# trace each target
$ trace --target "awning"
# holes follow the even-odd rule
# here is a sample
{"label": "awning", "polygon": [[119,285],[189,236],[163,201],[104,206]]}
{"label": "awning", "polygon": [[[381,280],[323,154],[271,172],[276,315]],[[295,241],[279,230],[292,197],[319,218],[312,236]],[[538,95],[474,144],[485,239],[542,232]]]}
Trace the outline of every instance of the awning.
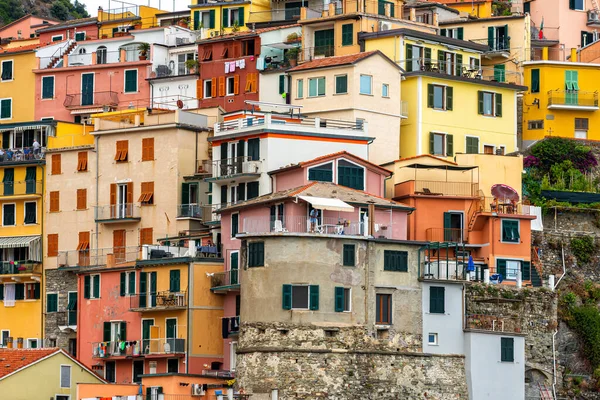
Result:
{"label": "awning", "polygon": [[338,199],[332,198],[325,198],[309,196],[297,196],[301,199],[311,204],[316,209],[333,211],[350,212],[354,211],[354,207]]}
{"label": "awning", "polygon": [[71,112],[72,115],[87,114],[97,113],[101,113],[104,112],[104,108],[100,107],[92,108],[87,107],[89,108],[84,108],[72,109]]}
{"label": "awning", "polygon": [[32,261],[41,261],[41,236],[37,235],[38,236],[29,236],[7,237],[0,237],[0,248],[16,248],[29,247],[29,255],[28,259]]}

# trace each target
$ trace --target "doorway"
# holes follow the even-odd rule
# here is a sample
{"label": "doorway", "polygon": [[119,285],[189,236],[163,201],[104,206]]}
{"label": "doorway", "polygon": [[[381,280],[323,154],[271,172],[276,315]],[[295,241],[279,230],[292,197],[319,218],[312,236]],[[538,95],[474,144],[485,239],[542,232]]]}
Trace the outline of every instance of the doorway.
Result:
{"label": "doorway", "polygon": [[463,243],[463,212],[444,212],[444,242]]}
{"label": "doorway", "polygon": [[86,106],[93,105],[94,101],[94,73],[86,73],[81,75],[81,105]]}
{"label": "doorway", "polygon": [[369,235],[368,234],[369,217],[369,213],[368,208],[360,208],[359,211],[359,217],[360,235],[365,236]]}
{"label": "doorway", "polygon": [[114,361],[106,361],[105,364],[105,380],[110,383],[115,383],[116,381],[116,362]]}

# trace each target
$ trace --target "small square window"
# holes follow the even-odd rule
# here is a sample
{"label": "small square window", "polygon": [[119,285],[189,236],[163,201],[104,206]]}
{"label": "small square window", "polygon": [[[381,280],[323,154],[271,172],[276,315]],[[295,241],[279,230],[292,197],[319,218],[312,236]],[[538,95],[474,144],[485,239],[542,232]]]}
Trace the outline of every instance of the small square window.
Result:
{"label": "small square window", "polygon": [[309,285],[304,285],[300,286],[292,285],[292,309],[309,309]]}
{"label": "small square window", "polygon": [[431,345],[438,345],[438,334],[436,333],[429,333],[428,336],[428,344]]}
{"label": "small square window", "polygon": [[384,250],[384,271],[408,272],[408,252],[404,251],[400,251]]}
{"label": "small square window", "polygon": [[347,86],[348,80],[347,75],[338,75],[336,76],[335,77],[335,94],[347,94],[348,90],[347,91]]}
{"label": "small square window", "polygon": [[312,78],[308,79],[308,89],[309,91],[308,96],[310,97],[325,96],[325,77],[321,77],[319,78]]}
{"label": "small square window", "polygon": [[528,129],[531,130],[537,130],[544,129],[544,120],[531,120],[529,121],[528,122]]}
{"label": "small square window", "polygon": [[501,338],[501,362],[514,362],[514,338]]}
{"label": "small square window", "polygon": [[511,243],[519,243],[520,241],[519,224],[519,220],[502,220],[502,242]]}
{"label": "small square window", "polygon": [[360,94],[371,95],[372,95],[372,76],[368,75],[360,75]]}

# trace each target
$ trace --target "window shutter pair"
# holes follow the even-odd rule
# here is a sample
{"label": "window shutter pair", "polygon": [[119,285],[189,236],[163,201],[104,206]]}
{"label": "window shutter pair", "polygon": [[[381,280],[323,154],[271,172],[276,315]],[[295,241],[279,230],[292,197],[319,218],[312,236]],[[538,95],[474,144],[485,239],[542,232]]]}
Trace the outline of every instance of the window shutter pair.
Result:
{"label": "window shutter pair", "polygon": [[0,118],[4,119],[8,119],[12,117],[12,100],[10,99],[5,99],[0,101]]}
{"label": "window shutter pair", "polygon": [[127,93],[137,92],[138,90],[137,80],[138,76],[138,71],[136,70],[126,70],[125,73],[125,86],[124,91]]}
{"label": "window shutter pair", "polygon": [[180,292],[180,270],[170,270],[170,292],[176,293],[175,292]]}
{"label": "window shutter pair", "polygon": [[54,77],[43,77],[42,80],[42,99],[52,99],[54,96]]}
{"label": "window shutter pair", "polygon": [[58,254],[58,234],[48,234],[47,236],[48,248],[48,257],[56,257]]}
{"label": "window shutter pair", "polygon": [[342,46],[352,45],[353,43],[353,24],[346,24],[342,25]]}
{"label": "window shutter pair", "polygon": [[355,260],[355,252],[356,254],[355,245],[353,244],[344,244],[343,247],[343,265],[346,266],[355,266],[356,261]]}
{"label": "window shutter pair", "polygon": [[248,245],[248,267],[257,267],[264,266],[264,242],[253,242]]}
{"label": "window shutter pair", "polygon": [[430,313],[437,313],[441,314],[445,313],[445,287],[430,287]]}
{"label": "window shutter pair", "polygon": [[384,270],[389,271],[408,272],[408,252],[402,251],[384,250]]}
{"label": "window shutter pair", "polygon": [[90,232],[88,231],[84,231],[86,232],[79,232],[79,241],[77,249],[77,251],[85,251],[89,249],[90,236]]}
{"label": "window shutter pair", "polygon": [[128,140],[120,140],[116,142],[116,152],[114,160],[118,162],[120,162],[127,161],[128,151]]}
{"label": "window shutter pair", "polygon": [[78,155],[78,160],[77,171],[79,172],[83,172],[87,171],[88,156],[88,152],[79,152]]}
{"label": "window shutter pair", "polygon": [[[309,306],[310,310],[319,310],[319,285],[309,285]],[[285,284],[283,285],[282,300],[282,305],[283,309],[288,310],[292,310],[292,285]]]}
{"label": "window shutter pair", "polygon": [[257,79],[258,73],[248,73],[247,75],[247,79],[246,83],[245,92],[252,92],[252,93],[257,91]]}
{"label": "window shutter pair", "polygon": [[[153,161],[154,159],[154,138],[143,138],[142,141],[142,161]],[[200,79],[198,82],[202,83],[201,82]]]}
{"label": "window shutter pair", "polygon": [[85,189],[77,189],[77,210],[83,210],[87,209],[87,190]]}
{"label": "window shutter pair", "polygon": [[49,195],[50,199],[49,210],[51,212],[58,212],[60,208],[59,205],[60,199],[60,192],[58,191],[51,191]]}
{"label": "window shutter pair", "polygon": [[58,296],[55,292],[51,294],[47,294],[47,311],[48,313],[53,312],[57,312],[58,310]]}
{"label": "window shutter pair", "polygon": [[51,173],[52,175],[61,174],[61,154],[53,154],[52,156]]}
{"label": "window shutter pair", "polygon": [[154,186],[154,182],[142,182],[141,185],[141,194],[138,200],[143,205],[149,205],[153,204]]}
{"label": "window shutter pair", "polygon": [[466,137],[466,153],[471,154],[478,154],[479,152],[479,138],[473,137]]}
{"label": "window shutter pair", "polygon": [[140,229],[140,245],[151,245],[153,242],[153,228],[144,228]]}
{"label": "window shutter pair", "polygon": [[501,338],[501,361],[504,362],[514,362],[514,338]]}

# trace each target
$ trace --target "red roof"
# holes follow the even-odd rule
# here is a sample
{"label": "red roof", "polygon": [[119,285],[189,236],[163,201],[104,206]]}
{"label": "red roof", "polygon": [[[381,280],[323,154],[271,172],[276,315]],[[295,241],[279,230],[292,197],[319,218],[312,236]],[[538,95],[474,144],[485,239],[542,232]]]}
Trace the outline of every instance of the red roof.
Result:
{"label": "red roof", "polygon": [[346,156],[362,162],[366,164],[372,168],[376,169],[388,175],[392,175],[392,171],[389,170],[371,162],[363,158],[343,150],[335,153],[328,154],[321,156],[315,158],[310,160],[299,162],[299,163],[278,169],[271,172],[270,173],[274,174],[292,169],[298,168],[304,166],[310,165],[322,161],[335,158],[338,156]]}
{"label": "red roof", "polygon": [[16,349],[0,348],[0,378],[10,374],[39,360],[50,355],[60,351],[58,348],[28,349]]}
{"label": "red roof", "polygon": [[409,160],[422,158],[426,158],[426,157],[430,158],[450,164],[457,165],[458,165],[456,162],[450,161],[443,158],[437,157],[433,155],[427,154],[423,154],[421,155],[413,156],[399,159],[394,162],[398,162],[405,161]]}
{"label": "red roof", "polygon": [[250,30],[220,35],[210,38],[200,40],[199,43],[219,41],[223,40],[232,39],[238,37],[248,36],[253,35],[257,35],[263,33],[295,27],[299,27],[299,24],[291,24],[289,25],[260,28],[254,30]]}
{"label": "red roof", "polygon": [[31,45],[26,45],[18,47],[10,48],[0,48],[0,55],[2,54],[15,53],[21,52],[30,51],[34,50],[41,46],[40,44],[29,44]]}
{"label": "red roof", "polygon": [[375,51],[365,52],[348,55],[340,56],[328,57],[316,59],[302,64],[288,70],[288,72],[294,72],[304,70],[322,68],[339,66],[353,64],[359,61],[369,57],[377,53],[383,54],[377,50]]}

